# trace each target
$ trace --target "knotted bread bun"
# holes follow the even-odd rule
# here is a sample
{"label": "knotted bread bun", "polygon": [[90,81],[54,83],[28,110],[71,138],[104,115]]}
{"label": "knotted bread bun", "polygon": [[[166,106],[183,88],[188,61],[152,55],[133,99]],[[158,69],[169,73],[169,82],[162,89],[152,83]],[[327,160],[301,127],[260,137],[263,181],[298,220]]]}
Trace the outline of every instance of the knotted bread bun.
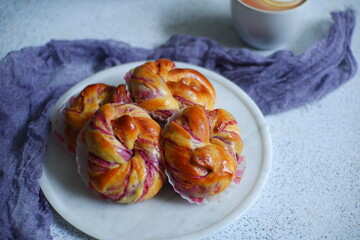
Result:
{"label": "knotted bread bun", "polygon": [[133,203],[143,201],[153,197],[161,188],[165,179],[163,163],[161,162],[160,145],[160,141],[161,129],[158,123],[153,120],[146,111],[132,104],[105,104],[93,115],[88,124],[84,129],[82,135],[89,153],[87,159],[88,168],[87,166],[88,182],[89,186],[105,198],[108,198],[119,203]]}
{"label": "knotted bread bun", "polygon": [[141,107],[148,111],[156,119],[161,120],[165,120],[175,112],[182,108],[196,104],[204,106],[207,109],[213,109],[216,101],[216,94],[214,88],[207,78],[197,71],[192,69],[181,69],[176,67],[173,61],[165,59],[161,59],[153,62],[148,62],[132,70],[131,75],[126,77],[126,81],[130,92],[134,101]]}
{"label": "knotted bread bun", "polygon": [[232,182],[235,176],[237,168],[237,161],[240,157],[243,146],[236,120],[230,113],[222,109],[217,109],[210,111],[199,105],[195,105],[186,108],[180,111],[170,118],[163,131],[162,135],[163,151],[166,169],[169,175],[175,190],[182,195],[191,198],[206,198],[220,193]]}

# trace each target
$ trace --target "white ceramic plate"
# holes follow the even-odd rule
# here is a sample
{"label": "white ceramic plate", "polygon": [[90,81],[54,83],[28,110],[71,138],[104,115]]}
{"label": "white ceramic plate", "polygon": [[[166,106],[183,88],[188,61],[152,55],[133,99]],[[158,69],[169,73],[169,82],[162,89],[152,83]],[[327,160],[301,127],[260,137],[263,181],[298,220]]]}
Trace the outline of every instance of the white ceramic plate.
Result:
{"label": "white ceramic plate", "polygon": [[[167,185],[153,198],[144,202],[131,205],[121,205],[102,200],[90,191],[82,181],[77,171],[75,156],[66,151],[56,138],[53,132],[48,143],[48,150],[40,185],[46,197],[57,212],[72,225],[91,236],[100,239],[124,239],[128,240],[163,239],[199,239],[210,235],[233,222],[252,204],[264,186],[270,169],[271,157],[271,138],[262,113],[248,95],[233,83],[216,73],[200,67],[183,63],[177,63],[178,67],[196,69],[207,77],[215,87],[217,94],[217,108],[224,108],[234,115],[237,120],[243,138],[245,155],[247,162],[246,171],[240,184],[226,193],[221,198],[206,205],[191,204],[184,200]],[[75,85],[59,99],[52,112],[52,123],[55,128],[62,124],[60,112],[66,104],[70,97],[76,95],[87,85],[100,82],[109,84],[114,86],[124,82],[123,77],[127,71],[143,63],[142,61],[118,66],[99,72]]]}

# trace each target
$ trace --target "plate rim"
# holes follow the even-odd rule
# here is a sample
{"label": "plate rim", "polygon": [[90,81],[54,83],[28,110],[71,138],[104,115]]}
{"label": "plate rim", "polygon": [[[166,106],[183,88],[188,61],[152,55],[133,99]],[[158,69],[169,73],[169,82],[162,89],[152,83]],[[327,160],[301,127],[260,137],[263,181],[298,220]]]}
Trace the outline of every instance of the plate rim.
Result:
{"label": "plate rim", "polygon": [[[272,141],[269,129],[264,116],[259,108],[256,104],[246,92],[230,80],[226,78],[218,73],[200,66],[178,61],[174,61],[177,67],[184,68],[191,68],[197,70],[208,78],[213,79],[219,84],[224,86],[240,98],[253,117],[259,130],[259,134],[262,140],[262,160],[259,168],[260,170],[249,193],[245,196],[244,200],[238,204],[234,211],[226,215],[218,221],[202,229],[180,236],[171,239],[175,239],[204,238],[212,235],[234,222],[252,206],[261,193],[268,179],[271,167],[272,157]],[[152,60],[144,60],[142,61],[138,61],[126,63],[108,68],[95,73],[81,80],[66,91],[57,101],[53,106],[50,113],[50,119],[52,123],[57,110],[61,109],[70,97],[73,96],[73,90],[95,79],[104,78],[107,76],[112,76],[128,66],[129,70],[134,67]],[[42,192],[55,211],[67,221],[71,225],[80,231],[92,237],[100,237],[95,234],[82,230],[80,226],[75,222],[71,218],[68,214],[61,213],[62,207],[50,200],[52,191],[46,182],[44,182],[47,177],[45,169],[45,161],[42,167],[42,175],[39,181]],[[48,199],[48,195],[50,192],[50,199]],[[160,238],[163,239],[168,239],[170,238]],[[120,78],[124,76],[119,76]]]}

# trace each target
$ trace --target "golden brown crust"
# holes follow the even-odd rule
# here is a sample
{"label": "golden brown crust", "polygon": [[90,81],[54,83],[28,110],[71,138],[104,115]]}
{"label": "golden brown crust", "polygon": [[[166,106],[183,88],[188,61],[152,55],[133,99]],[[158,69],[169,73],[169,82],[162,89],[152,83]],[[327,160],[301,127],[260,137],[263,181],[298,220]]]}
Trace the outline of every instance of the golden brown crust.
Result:
{"label": "golden brown crust", "polygon": [[88,121],[97,110],[101,106],[107,103],[129,103],[130,99],[127,92],[125,83],[116,87],[105,84],[99,83],[90,85],[84,88],[76,98],[70,103],[70,107],[65,110],[65,138],[70,148],[74,150],[76,149],[76,141],[78,134],[87,121]]}
{"label": "golden brown crust", "polygon": [[89,169],[88,174],[91,187],[104,196],[120,203],[133,203],[143,201],[152,197],[159,191],[163,184],[164,178],[163,166],[161,161],[160,146],[160,137],[161,129],[159,125],[150,117],[146,111],[132,104],[106,104],[99,109],[91,119],[84,133],[86,144],[90,153],[88,157]]}
{"label": "golden brown crust", "polygon": [[197,71],[190,69],[184,69],[176,68],[175,64],[173,61],[166,59],[160,59],[153,62],[148,62],[134,69],[130,78],[127,82],[128,88],[135,102],[141,107],[152,113],[155,118],[165,119],[170,116],[176,111],[184,107],[197,104],[203,106],[207,109],[213,109],[216,101],[216,93],[214,88],[207,78]]}
{"label": "golden brown crust", "polygon": [[173,179],[175,189],[181,193],[188,196],[198,198],[208,197],[222,192],[234,179],[237,167],[237,158],[240,157],[243,147],[242,142],[236,121],[232,115],[223,109],[218,109],[211,111],[207,111],[201,106],[189,106],[172,117],[163,130],[163,136],[164,158],[167,170],[169,171]]}

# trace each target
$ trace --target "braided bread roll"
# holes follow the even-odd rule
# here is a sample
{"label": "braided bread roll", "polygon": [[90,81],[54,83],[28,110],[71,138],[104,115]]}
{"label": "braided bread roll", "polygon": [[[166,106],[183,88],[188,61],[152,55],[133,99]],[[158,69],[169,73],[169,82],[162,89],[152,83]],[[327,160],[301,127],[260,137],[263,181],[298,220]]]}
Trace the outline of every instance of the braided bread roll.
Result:
{"label": "braided bread roll", "polygon": [[163,138],[163,151],[166,169],[175,190],[182,195],[191,199],[200,198],[205,198],[221,193],[234,179],[237,168],[237,162],[242,152],[243,146],[236,120],[230,113],[222,109],[216,109],[211,111],[205,110],[203,106],[196,105],[185,108],[171,117],[165,127],[162,134]]}
{"label": "braided bread roll", "polygon": [[89,185],[92,188],[102,196],[119,203],[133,203],[143,201],[153,197],[161,188],[165,179],[163,163],[161,162],[160,145],[160,141],[161,129],[158,123],[153,120],[146,111],[132,104],[106,104],[101,107],[89,121],[88,125],[84,129],[83,135],[89,152],[87,160],[88,165],[87,170]]}
{"label": "braided bread roll", "polygon": [[185,107],[197,104],[203,106],[207,109],[213,109],[216,101],[216,93],[214,88],[207,78],[197,71],[190,69],[184,69],[176,68],[175,64],[173,61],[165,59],[161,59],[154,62],[148,62],[134,69],[130,75],[125,77],[129,90],[135,102],[141,107],[147,110],[156,119],[161,120],[165,120],[178,110]]}
{"label": "braided bread roll", "polygon": [[111,86],[104,84],[99,83],[90,85],[84,88],[80,93],[74,100],[70,102],[70,107],[65,110],[65,138],[69,146],[69,150],[74,152],[76,148],[76,140],[79,133],[82,128],[85,124],[92,116],[98,109],[101,106],[107,103],[129,103],[130,99],[127,92],[125,84],[122,84],[117,87]]}

